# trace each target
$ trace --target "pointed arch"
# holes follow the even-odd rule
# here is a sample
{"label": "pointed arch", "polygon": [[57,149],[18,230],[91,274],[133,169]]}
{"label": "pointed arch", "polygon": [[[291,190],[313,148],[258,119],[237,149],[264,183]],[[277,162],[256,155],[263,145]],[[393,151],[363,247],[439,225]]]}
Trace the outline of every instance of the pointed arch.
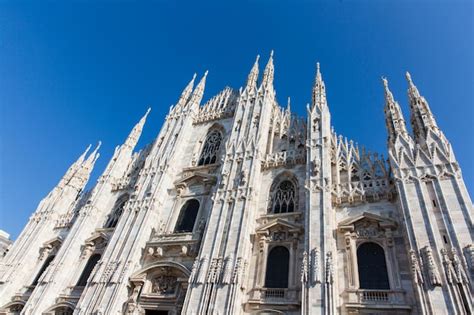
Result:
{"label": "pointed arch", "polygon": [[288,172],[284,172],[277,176],[273,183],[271,187],[270,194],[270,199],[268,211],[270,213],[275,213],[273,214],[292,212],[298,211],[298,182],[296,178],[292,173]]}
{"label": "pointed arch", "polygon": [[208,165],[216,163],[219,156],[220,150],[222,146],[223,138],[223,133],[221,125],[216,125],[210,128],[203,145],[201,151],[198,162],[198,166]]}

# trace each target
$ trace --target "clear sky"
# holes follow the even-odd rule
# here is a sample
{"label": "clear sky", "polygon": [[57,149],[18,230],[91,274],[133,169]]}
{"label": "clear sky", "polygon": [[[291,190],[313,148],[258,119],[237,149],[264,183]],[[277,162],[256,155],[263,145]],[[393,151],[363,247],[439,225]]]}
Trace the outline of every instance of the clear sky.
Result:
{"label": "clear sky", "polygon": [[237,89],[242,86],[257,54],[261,54],[261,65],[265,64],[271,49],[275,50],[275,86],[280,104],[285,104],[288,96],[292,98],[292,110],[304,116],[306,103],[310,101],[316,61],[320,62],[335,130],[373,151],[386,153],[386,132],[383,111],[383,90],[380,77],[387,75],[392,92],[402,107],[407,123],[409,118],[404,72],[409,69],[416,85],[429,102],[439,125],[452,144],[461,166],[468,189],[474,195],[473,133],[474,101],[474,5],[472,1],[304,1],[197,1],[189,2],[167,1],[139,2],[117,1],[0,1],[0,227],[16,238],[41,199],[53,188],[70,165],[89,144],[102,140],[101,157],[97,163],[89,187],[102,172],[116,145],[121,144],[132,127],[151,105],[152,110],[138,147],[154,140],[171,103],[175,103],[182,89],[196,71],[199,76],[209,69],[205,101],[227,85]]}

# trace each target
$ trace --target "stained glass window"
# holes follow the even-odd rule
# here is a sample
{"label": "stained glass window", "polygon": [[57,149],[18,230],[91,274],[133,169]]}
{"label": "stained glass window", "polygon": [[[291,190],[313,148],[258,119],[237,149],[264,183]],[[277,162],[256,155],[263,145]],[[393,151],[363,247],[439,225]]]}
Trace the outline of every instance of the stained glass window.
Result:
{"label": "stained glass window", "polygon": [[200,156],[198,164],[199,166],[204,165],[213,164],[217,162],[218,155],[222,140],[222,136],[220,132],[216,131],[212,131],[207,137]]}
{"label": "stained glass window", "polygon": [[271,208],[271,212],[275,213],[279,213],[294,212],[295,209],[296,199],[295,185],[289,180],[285,180],[280,183],[276,189],[273,194]]}

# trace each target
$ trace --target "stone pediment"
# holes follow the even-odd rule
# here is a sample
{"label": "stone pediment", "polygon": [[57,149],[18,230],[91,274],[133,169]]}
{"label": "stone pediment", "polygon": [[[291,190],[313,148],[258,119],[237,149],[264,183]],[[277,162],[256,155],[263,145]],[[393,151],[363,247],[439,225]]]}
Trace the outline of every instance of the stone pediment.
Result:
{"label": "stone pediment", "polygon": [[268,234],[272,231],[285,231],[294,233],[298,233],[302,232],[302,226],[298,224],[291,223],[285,220],[279,219],[280,218],[272,220],[271,221],[258,227],[256,231],[257,234]]}
{"label": "stone pediment", "polygon": [[393,230],[397,228],[397,223],[393,220],[389,218],[384,217],[371,213],[365,212],[361,214],[354,217],[349,218],[340,222],[338,226],[339,231],[344,232],[348,231],[351,232],[355,231],[359,228],[370,234],[368,229],[375,229],[384,230],[388,229]]}
{"label": "stone pediment", "polygon": [[62,244],[63,240],[60,236],[58,236],[54,238],[44,243],[43,242],[43,247],[46,248],[53,248],[58,247]]}
{"label": "stone pediment", "polygon": [[102,244],[105,246],[109,240],[109,236],[105,232],[101,231],[96,231],[88,238],[87,238],[85,242],[86,246],[92,246],[97,248],[101,246]]}
{"label": "stone pediment", "polygon": [[208,194],[211,188],[217,181],[217,177],[213,175],[204,172],[192,170],[185,170],[182,174],[181,178],[173,183],[177,191],[178,195],[189,194],[193,194],[197,195],[202,194]]}

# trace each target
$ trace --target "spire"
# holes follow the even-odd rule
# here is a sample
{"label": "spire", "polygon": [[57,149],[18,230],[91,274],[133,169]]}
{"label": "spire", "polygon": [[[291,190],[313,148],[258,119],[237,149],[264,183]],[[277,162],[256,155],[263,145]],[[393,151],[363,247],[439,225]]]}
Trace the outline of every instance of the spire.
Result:
{"label": "spire", "polygon": [[265,68],[263,76],[263,80],[262,85],[265,87],[273,86],[274,74],[273,54],[274,53],[273,50],[272,50],[267,64]]}
{"label": "spire", "polygon": [[176,103],[176,107],[181,107],[185,105],[189,98],[192,92],[192,88],[193,89],[196,76],[196,73],[194,73],[194,74],[191,81],[189,82],[182,92],[177,104]]}
{"label": "spire", "polygon": [[409,86],[408,91],[408,95],[411,113],[410,118],[411,123],[415,138],[418,143],[424,142],[427,136],[428,130],[433,130],[436,134],[440,135],[440,131],[435,120],[428,103],[425,98],[421,96],[417,88],[414,84],[411,77],[410,73],[406,71],[406,78]]}
{"label": "spire", "polygon": [[202,99],[204,92],[206,82],[207,74],[208,76],[208,71],[206,71],[204,75],[201,79],[200,81],[193,92],[190,99],[189,104],[194,105],[192,104],[196,104],[199,105]]}
{"label": "spire", "polygon": [[85,158],[91,147],[91,144],[89,144],[85,151],[81,154],[77,160],[72,164],[63,176],[58,185],[59,186],[63,186],[71,180],[71,179],[77,171],[81,166],[85,159]]}
{"label": "spire", "polygon": [[316,105],[320,108],[327,106],[327,104],[325,86],[320,70],[320,65],[318,61],[316,64],[316,72],[315,81],[313,86],[312,97],[312,104],[313,102],[312,108],[314,109]]}
{"label": "spire", "polygon": [[259,66],[258,62],[260,57],[260,55],[257,55],[255,62],[248,76],[247,83],[247,87],[248,89],[252,89],[256,87],[259,73]]}
{"label": "spire", "polygon": [[389,142],[394,143],[396,139],[399,135],[406,137],[408,137],[408,135],[405,123],[401,109],[398,103],[394,99],[393,95],[389,88],[387,79],[383,77],[382,80],[384,86],[385,96],[385,105],[384,110],[386,121],[386,125],[388,130],[389,136]]}
{"label": "spire", "polygon": [[78,192],[83,190],[89,178],[95,164],[95,163],[99,156],[98,150],[100,147],[101,143],[100,141],[95,150],[85,159],[84,159],[91,146],[90,144],[85,152],[81,156],[71,167],[68,171],[67,175],[65,175],[58,186],[67,186],[72,187]]}
{"label": "spire", "polygon": [[94,150],[89,156],[85,162],[81,165],[81,167],[76,174],[75,177],[78,177],[79,182],[80,182],[82,187],[78,187],[81,191],[89,179],[91,173],[96,162],[100,155],[98,151],[101,146],[101,141],[99,141],[98,144]]}
{"label": "spire", "polygon": [[149,107],[145,114],[140,120],[133,128],[125,142],[125,145],[132,149],[132,151],[135,147],[141,135],[146,119],[148,115],[151,110]]}

